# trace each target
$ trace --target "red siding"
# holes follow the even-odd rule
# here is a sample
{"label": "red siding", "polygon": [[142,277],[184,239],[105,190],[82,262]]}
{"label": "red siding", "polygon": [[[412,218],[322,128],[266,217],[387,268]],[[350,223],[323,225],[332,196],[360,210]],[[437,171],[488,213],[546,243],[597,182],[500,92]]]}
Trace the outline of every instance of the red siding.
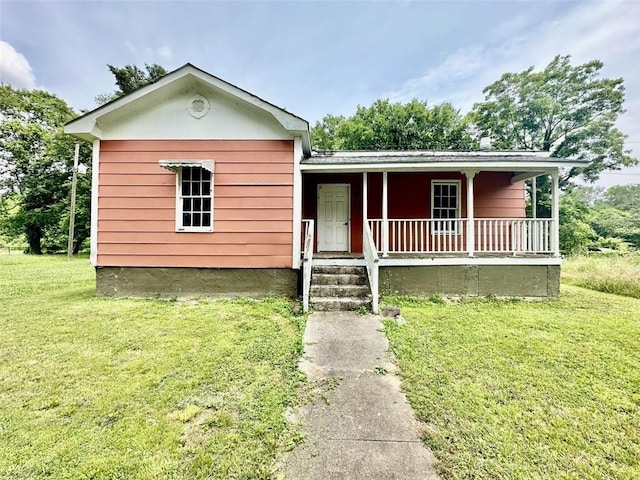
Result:
{"label": "red siding", "polygon": [[[459,172],[393,172],[388,174],[388,217],[392,219],[431,218],[431,180],[459,180],[461,189],[460,207],[462,217],[466,217],[466,177]],[[478,218],[516,218],[525,217],[525,197],[524,182],[510,184],[511,172],[481,172],[474,177],[474,215]],[[362,252],[362,174],[305,174],[303,180],[303,218],[317,218],[317,184],[346,183],[351,185],[351,251],[357,253]],[[368,218],[382,218],[382,173],[368,173]]]}
{"label": "red siding", "polygon": [[481,172],[474,178],[475,202],[475,210],[474,215],[478,218],[525,218],[525,186],[524,182],[519,182],[511,185],[511,172]]}
{"label": "red siding", "polygon": [[[293,191],[293,141],[213,141],[195,140],[136,141],[101,141],[100,161],[98,227],[98,266],[149,266],[290,268],[292,264]],[[175,232],[175,209],[176,175],[158,165],[160,159],[215,159],[214,188],[214,231],[206,233]]]}

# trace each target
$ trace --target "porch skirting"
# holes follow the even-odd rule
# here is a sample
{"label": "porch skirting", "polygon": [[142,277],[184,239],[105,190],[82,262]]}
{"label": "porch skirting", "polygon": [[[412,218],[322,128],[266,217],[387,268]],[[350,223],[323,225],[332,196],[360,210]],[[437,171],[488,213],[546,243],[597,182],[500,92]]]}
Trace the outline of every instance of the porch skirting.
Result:
{"label": "porch skirting", "polygon": [[519,297],[547,297],[555,298],[559,296],[560,278],[560,265],[432,265],[410,266],[380,266],[379,273],[380,295],[410,295],[429,296],[433,295],[470,296],[484,296],[489,295]]}
{"label": "porch skirting", "polygon": [[122,297],[162,297],[193,298],[197,297],[218,298],[240,297],[261,298],[272,296],[296,297],[298,292],[298,271],[290,269],[266,268],[212,268],[152,267],[96,267],[96,295]]}

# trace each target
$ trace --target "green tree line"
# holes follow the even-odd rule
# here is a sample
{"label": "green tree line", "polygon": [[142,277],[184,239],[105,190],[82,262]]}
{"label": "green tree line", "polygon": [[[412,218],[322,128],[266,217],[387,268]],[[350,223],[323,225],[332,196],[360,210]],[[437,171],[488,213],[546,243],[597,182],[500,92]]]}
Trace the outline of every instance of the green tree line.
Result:
{"label": "green tree line", "polygon": [[[25,252],[35,254],[66,250],[69,226],[70,194],[75,139],[63,133],[63,125],[79,115],[64,100],[51,93],[41,90],[16,89],[4,84],[0,86],[0,243],[26,244]],[[73,244],[74,253],[78,252],[90,233],[91,191],[91,146],[85,142],[80,142],[80,164],[87,167],[86,172],[78,177],[75,226]],[[167,73],[161,65],[145,65],[145,70],[129,65],[122,67],[107,66],[115,78],[117,90],[111,94],[99,95],[95,100],[99,104],[118,98],[160,78]]]}
{"label": "green tree line", "polygon": [[[41,90],[26,90],[14,89],[7,85],[0,85],[0,187],[0,232],[10,239],[22,238],[27,242],[27,253],[40,254],[44,250],[55,251],[65,248],[69,217],[70,189],[75,141],[61,131],[64,124],[77,115],[63,100],[52,94]],[[89,176],[80,176],[77,193],[77,226],[75,230],[74,247],[76,252],[89,234],[90,214],[90,167],[91,147],[83,143],[80,153],[81,163],[89,167]]]}
{"label": "green tree line", "polygon": [[634,250],[640,250],[640,184],[613,186],[605,190],[582,186],[573,188],[563,193],[560,204],[560,242],[562,250],[568,253],[580,253],[590,250],[598,250],[602,249],[623,251]]}

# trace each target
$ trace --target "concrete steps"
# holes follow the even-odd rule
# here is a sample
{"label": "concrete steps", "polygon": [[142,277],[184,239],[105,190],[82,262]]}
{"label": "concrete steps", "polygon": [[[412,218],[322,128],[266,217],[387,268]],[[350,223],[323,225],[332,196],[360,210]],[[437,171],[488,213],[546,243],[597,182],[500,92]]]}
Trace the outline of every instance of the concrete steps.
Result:
{"label": "concrete steps", "polygon": [[312,271],[310,301],[312,308],[317,311],[349,311],[358,310],[364,307],[368,310],[371,308],[370,289],[365,268],[358,266],[343,266],[315,265]]}

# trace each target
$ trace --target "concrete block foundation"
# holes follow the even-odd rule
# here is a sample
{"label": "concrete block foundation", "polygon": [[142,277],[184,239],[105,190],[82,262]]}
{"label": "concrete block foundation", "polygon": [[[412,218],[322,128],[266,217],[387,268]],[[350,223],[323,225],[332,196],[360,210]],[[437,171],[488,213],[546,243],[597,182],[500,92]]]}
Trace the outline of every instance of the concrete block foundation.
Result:
{"label": "concrete block foundation", "polygon": [[489,295],[519,297],[540,297],[555,298],[559,296],[560,276],[560,265],[431,265],[429,266],[385,266],[380,268],[379,277],[381,295],[405,295],[428,296],[434,295],[455,296],[485,296]]}
{"label": "concrete block foundation", "polygon": [[128,296],[139,297],[164,297],[193,298],[197,297],[220,298],[240,297],[261,298],[272,296],[296,297],[298,290],[298,271],[290,269],[241,269],[189,268],[113,267],[96,267],[96,295],[122,297]]}

